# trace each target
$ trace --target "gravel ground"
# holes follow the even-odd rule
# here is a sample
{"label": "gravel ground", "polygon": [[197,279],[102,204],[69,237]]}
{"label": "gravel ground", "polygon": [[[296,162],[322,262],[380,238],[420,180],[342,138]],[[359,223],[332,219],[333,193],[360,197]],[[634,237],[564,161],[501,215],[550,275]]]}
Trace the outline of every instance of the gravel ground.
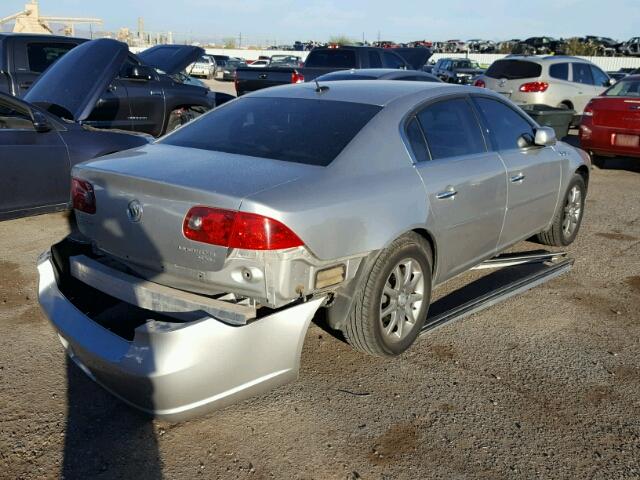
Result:
{"label": "gravel ground", "polygon": [[[444,479],[461,478],[514,479],[549,478],[611,479],[640,478],[640,161],[616,159],[593,171],[583,228],[569,251],[576,261],[572,272],[489,309],[442,328],[421,339],[410,352],[395,360],[375,359],[356,352],[315,324],[309,329],[304,347],[300,380],[267,394],[183,424],[168,424],[150,420],[104,392],[67,361],[61,347],[37,306],[35,261],[38,254],[67,233],[67,222],[63,213],[0,223],[0,478],[36,478],[172,478]],[[539,248],[524,243],[517,248]]]}

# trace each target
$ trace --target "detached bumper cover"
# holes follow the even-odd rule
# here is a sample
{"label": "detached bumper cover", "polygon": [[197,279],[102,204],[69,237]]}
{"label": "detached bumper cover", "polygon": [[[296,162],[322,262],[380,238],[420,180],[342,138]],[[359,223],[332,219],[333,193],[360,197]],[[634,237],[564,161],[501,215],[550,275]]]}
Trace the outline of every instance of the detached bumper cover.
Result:
{"label": "detached bumper cover", "polygon": [[60,291],[57,284],[55,267],[48,253],[39,259],[39,300],[43,310],[58,333],[62,343],[70,357],[86,374],[113,394],[132,406],[167,421],[182,421],[271,389],[297,379],[301,350],[309,323],[324,299],[320,298],[282,310],[244,326],[234,327],[209,317],[189,323],[173,323],[151,320],[136,329],[133,341],[128,341],[99,325],[76,308]]}

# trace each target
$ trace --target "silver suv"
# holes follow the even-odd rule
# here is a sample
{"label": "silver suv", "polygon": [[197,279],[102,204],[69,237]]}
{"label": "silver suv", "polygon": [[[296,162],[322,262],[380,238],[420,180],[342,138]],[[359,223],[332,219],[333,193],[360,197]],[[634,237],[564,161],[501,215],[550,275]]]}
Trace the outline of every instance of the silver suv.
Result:
{"label": "silver suv", "polygon": [[594,64],[581,58],[566,56],[510,56],[493,63],[486,72],[474,81],[475,86],[488,88],[506,96],[518,104],[542,104],[555,107],[574,109],[577,114],[581,114],[589,100],[603,92],[612,82],[608,75]]}

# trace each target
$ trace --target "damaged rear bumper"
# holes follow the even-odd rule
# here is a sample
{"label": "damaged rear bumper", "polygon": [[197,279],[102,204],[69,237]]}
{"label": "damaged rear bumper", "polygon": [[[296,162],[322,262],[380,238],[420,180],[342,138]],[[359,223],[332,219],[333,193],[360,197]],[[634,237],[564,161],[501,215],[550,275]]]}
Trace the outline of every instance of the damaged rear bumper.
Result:
{"label": "damaged rear bumper", "polygon": [[[39,282],[39,300],[43,310],[56,330],[69,356],[86,374],[113,394],[132,406],[159,418],[171,421],[182,421],[271,389],[296,379],[298,375],[301,351],[308,325],[325,298],[313,299],[259,318],[243,326],[233,326],[206,315],[192,321],[168,321],[164,314],[154,319],[154,312],[148,311],[150,317],[133,329],[130,338],[100,324],[61,291],[61,285],[66,275],[48,251],[38,260]],[[127,322],[126,313],[119,318],[117,312],[127,312],[127,306],[116,299],[109,308],[116,322]]]}

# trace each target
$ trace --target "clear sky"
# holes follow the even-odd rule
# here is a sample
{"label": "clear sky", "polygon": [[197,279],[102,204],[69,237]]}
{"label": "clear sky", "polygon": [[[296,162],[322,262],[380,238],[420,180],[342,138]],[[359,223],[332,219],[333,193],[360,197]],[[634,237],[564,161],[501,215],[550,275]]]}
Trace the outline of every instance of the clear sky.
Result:
{"label": "clear sky", "polygon": [[[114,31],[123,26],[135,29],[138,16],[144,17],[146,31],[174,31],[178,40],[215,41],[225,37],[242,35],[244,44],[269,40],[281,43],[313,39],[323,41],[334,35],[345,35],[354,39],[376,40],[379,32],[382,39],[401,41],[424,39],[434,40],[483,38],[496,40],[546,35],[558,37],[600,35],[625,40],[633,36],[640,36],[640,0],[436,0],[356,0],[352,1],[232,0],[40,0],[41,15],[87,16],[100,17],[105,21],[104,29]],[[0,18],[21,10],[26,0],[1,0],[0,5]]]}

